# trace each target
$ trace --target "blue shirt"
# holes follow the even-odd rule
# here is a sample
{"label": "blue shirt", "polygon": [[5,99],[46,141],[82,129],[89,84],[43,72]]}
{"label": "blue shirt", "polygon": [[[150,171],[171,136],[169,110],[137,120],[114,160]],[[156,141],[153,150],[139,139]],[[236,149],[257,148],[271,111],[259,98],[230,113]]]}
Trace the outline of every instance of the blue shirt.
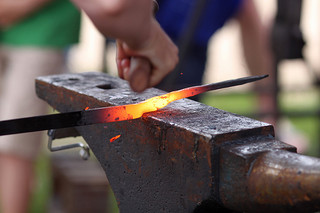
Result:
{"label": "blue shirt", "polygon": [[[211,36],[220,28],[225,24],[225,22],[235,15],[241,6],[243,0],[208,0],[207,4],[199,21],[194,37],[193,42],[198,45],[202,45],[206,46]],[[159,10],[156,15],[156,18],[162,27],[171,38],[176,41],[180,38],[186,27],[190,23],[189,19],[192,17],[194,6],[197,0],[158,0],[160,6]]]}

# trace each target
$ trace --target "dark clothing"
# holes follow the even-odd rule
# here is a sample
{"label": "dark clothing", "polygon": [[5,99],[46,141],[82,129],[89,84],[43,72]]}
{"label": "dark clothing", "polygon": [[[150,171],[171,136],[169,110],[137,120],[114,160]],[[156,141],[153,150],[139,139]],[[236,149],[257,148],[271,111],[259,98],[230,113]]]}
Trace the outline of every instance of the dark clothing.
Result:
{"label": "dark clothing", "polygon": [[[191,40],[187,45],[187,51],[180,56],[180,65],[178,65],[179,70],[177,70],[172,74],[168,75],[159,86],[160,89],[167,90],[175,90],[190,86],[199,85],[201,84],[207,58],[207,48],[209,40],[214,33],[224,25],[226,21],[233,17],[239,10],[244,0],[207,0],[204,9],[200,13],[201,15],[198,21]],[[169,36],[178,46],[181,53],[181,39],[188,30],[186,30],[190,25],[190,19],[194,18],[194,10],[197,0],[158,0],[159,4],[159,10],[156,15],[158,21],[164,30]]]}

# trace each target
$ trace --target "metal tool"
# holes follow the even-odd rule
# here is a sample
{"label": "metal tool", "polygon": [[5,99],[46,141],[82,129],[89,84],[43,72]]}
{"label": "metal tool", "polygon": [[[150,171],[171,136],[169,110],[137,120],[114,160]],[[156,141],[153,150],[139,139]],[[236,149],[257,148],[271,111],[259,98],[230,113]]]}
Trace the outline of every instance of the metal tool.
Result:
{"label": "metal tool", "polygon": [[73,128],[69,128],[65,129],[52,129],[48,130],[48,142],[47,146],[49,150],[49,151],[53,152],[70,149],[79,148],[80,148],[79,154],[83,160],[88,160],[90,156],[90,150],[89,146],[84,144],[85,143],[76,143],[59,146],[53,146],[53,140],[68,137],[74,137],[79,136],[79,133]]}
{"label": "metal tool", "polygon": [[[102,123],[116,122],[120,121],[133,119],[141,117],[143,113],[155,111],[165,106],[171,102],[176,100],[193,96],[207,91],[214,90],[241,85],[266,78],[269,75],[264,75],[258,76],[247,77],[210,84],[186,88],[181,90],[175,91],[159,96],[154,97],[142,102],[135,104],[107,107],[78,111],[47,115],[38,116],[15,119],[12,120],[0,121],[0,135],[5,135],[39,131],[43,130],[56,129],[88,125]],[[179,93],[179,96],[171,100],[166,100],[166,103],[162,103],[165,98],[174,96]],[[141,105],[152,104],[151,108],[146,111]]]}

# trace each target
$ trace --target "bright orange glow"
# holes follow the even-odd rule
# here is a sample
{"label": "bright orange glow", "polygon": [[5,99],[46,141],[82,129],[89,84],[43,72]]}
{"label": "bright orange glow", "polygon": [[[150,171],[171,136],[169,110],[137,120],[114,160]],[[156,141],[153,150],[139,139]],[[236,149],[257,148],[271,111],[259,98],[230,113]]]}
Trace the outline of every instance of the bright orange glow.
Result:
{"label": "bright orange glow", "polygon": [[117,138],[118,139],[121,135],[118,135],[110,139],[110,143],[114,142]]}
{"label": "bright orange glow", "polygon": [[89,107],[87,107],[83,110],[89,110]]}
{"label": "bright orange glow", "polygon": [[[191,87],[175,91],[162,95],[151,98],[139,103],[126,105],[107,107],[100,109],[98,114],[95,114],[97,121],[101,123],[115,122],[139,118],[145,113],[149,112],[153,112],[158,110],[166,106],[170,103],[177,100],[197,95],[211,90],[215,90],[224,88],[232,86],[236,86],[248,83],[255,81],[260,80],[267,77],[267,74],[262,76],[258,76],[248,77],[231,80],[215,83],[204,85]],[[85,115],[89,116],[90,109]],[[92,110],[93,114],[96,110]]]}
{"label": "bright orange glow", "polygon": [[170,103],[177,100],[193,96],[210,90],[210,88],[203,86],[197,86],[195,87],[191,87],[184,89],[176,91],[171,92],[160,96],[156,96],[139,103],[112,107],[113,108],[106,108],[105,112],[102,117],[104,122],[111,122],[127,120],[134,119],[141,117],[144,113],[156,111],[166,106]]}

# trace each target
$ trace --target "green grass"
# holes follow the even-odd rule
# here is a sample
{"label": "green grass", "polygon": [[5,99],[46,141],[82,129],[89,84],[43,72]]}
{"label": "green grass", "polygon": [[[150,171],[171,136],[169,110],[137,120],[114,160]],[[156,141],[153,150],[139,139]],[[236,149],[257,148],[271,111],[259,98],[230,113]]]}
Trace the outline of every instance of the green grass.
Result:
{"label": "green grass", "polygon": [[215,93],[217,94],[212,93],[208,93],[204,95],[203,95],[200,101],[210,106],[224,110],[230,112],[240,114],[248,114],[248,112],[252,112],[256,110],[257,108],[256,98],[254,94],[252,93]]}
{"label": "green grass", "polygon": [[304,134],[304,135],[310,142],[310,146],[309,148],[305,154],[312,156],[319,157],[320,157],[320,130],[319,118],[308,116],[304,117],[298,118],[290,118],[290,120],[295,127]]}

